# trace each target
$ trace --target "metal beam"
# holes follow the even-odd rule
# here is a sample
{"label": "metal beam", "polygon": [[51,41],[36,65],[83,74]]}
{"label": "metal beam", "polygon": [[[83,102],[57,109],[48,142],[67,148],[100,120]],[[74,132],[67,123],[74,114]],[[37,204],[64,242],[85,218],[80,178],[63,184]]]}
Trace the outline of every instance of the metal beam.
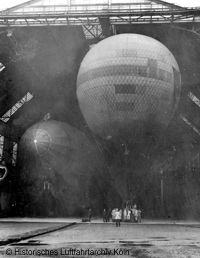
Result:
{"label": "metal beam", "polygon": [[191,91],[190,93],[189,91],[188,96],[192,102],[194,102],[199,108],[200,106],[200,101]]}
{"label": "metal beam", "polygon": [[200,132],[187,118],[181,114],[180,113],[180,117],[193,131],[197,134],[199,135],[197,136],[200,136]]}
{"label": "metal beam", "polygon": [[0,18],[3,19],[31,19],[38,18],[36,19],[55,18],[64,18],[69,17],[67,18],[96,17],[116,17],[121,16],[126,17],[131,15],[132,16],[137,16],[141,15],[146,16],[169,15],[182,15],[186,16],[191,15],[195,15],[199,16],[200,14],[200,8],[196,9],[172,10],[164,10],[161,8],[155,8],[151,9],[133,10],[128,9],[116,10],[109,9],[105,11],[103,10],[95,10],[95,12],[89,11],[91,10],[73,12],[63,13],[64,12],[58,13],[45,13],[39,14],[35,13],[29,14],[31,13],[25,14],[27,13],[21,14],[22,13],[4,14],[0,14]]}
{"label": "metal beam", "polygon": [[25,2],[14,6],[6,9],[2,11],[8,13],[19,9],[22,8],[23,8],[37,2],[42,1],[40,0],[30,0]]}
{"label": "metal beam", "polygon": [[22,98],[13,106],[3,115],[2,116],[1,118],[0,116],[0,120],[2,120],[4,122],[8,122],[8,121],[16,111],[20,108],[26,103],[30,101],[33,97],[33,95],[32,94],[28,92],[25,96],[22,97],[24,98]]}
{"label": "metal beam", "polygon": [[[135,11],[128,9],[124,9],[117,11],[111,9],[107,11],[97,10],[94,12],[87,11],[83,12],[70,12],[62,13],[26,14],[0,15],[0,27],[15,26],[24,26],[39,25],[43,26],[56,25],[91,25],[100,25],[99,19],[105,19],[109,17],[111,25],[119,24],[142,23],[147,23],[151,22],[156,23],[176,23],[185,21],[188,22],[194,22],[193,19],[194,17],[198,17],[200,22],[200,9],[176,10],[171,11],[169,10],[154,9],[151,10]],[[196,22],[198,21],[196,18]]]}
{"label": "metal beam", "polygon": [[105,36],[103,37],[108,37],[112,35],[113,35],[112,28],[110,21],[110,20],[109,16],[105,17],[99,17],[99,21],[102,29],[102,34]]}
{"label": "metal beam", "polygon": [[183,7],[180,6],[175,4],[166,2],[167,1],[157,0],[148,0],[148,1],[163,5],[168,7],[174,10],[175,9],[183,10],[187,10],[187,8]]}
{"label": "metal beam", "polygon": [[0,135],[4,136],[4,137],[9,139],[10,141],[19,142],[20,136],[21,138],[21,134],[19,130],[20,129],[15,128],[17,127],[11,126],[7,124],[2,121],[0,121]]}
{"label": "metal beam", "polygon": [[86,39],[91,39],[95,38],[98,39],[102,39],[104,38],[101,25],[99,24],[92,25],[86,24],[82,26],[84,34],[85,34]]}

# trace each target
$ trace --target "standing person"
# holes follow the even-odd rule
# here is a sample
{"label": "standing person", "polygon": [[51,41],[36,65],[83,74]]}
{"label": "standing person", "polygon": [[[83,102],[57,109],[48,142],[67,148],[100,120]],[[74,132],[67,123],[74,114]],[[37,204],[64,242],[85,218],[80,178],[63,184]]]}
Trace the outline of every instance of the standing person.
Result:
{"label": "standing person", "polygon": [[123,211],[123,221],[127,221],[127,209],[126,207]]}
{"label": "standing person", "polygon": [[115,222],[115,215],[116,209],[113,209],[111,214],[112,216],[112,222]]}
{"label": "standing person", "polygon": [[136,208],[134,216],[134,222],[138,222],[138,210]]}
{"label": "standing person", "polygon": [[104,209],[103,212],[103,222],[107,222],[107,217],[106,219],[107,215],[106,209]]}
{"label": "standing person", "polygon": [[141,223],[141,211],[142,210],[138,209],[138,222]]}
{"label": "standing person", "polygon": [[117,209],[116,210],[115,215],[116,227],[120,227],[120,224],[122,215],[122,211]]}
{"label": "standing person", "polygon": [[128,208],[127,213],[127,221],[130,222],[131,218],[131,212]]}
{"label": "standing person", "polygon": [[136,222],[137,209],[137,205],[135,203],[134,205],[131,211],[132,211],[132,217],[133,215],[132,219],[133,217],[133,222]]}
{"label": "standing person", "polygon": [[111,215],[111,211],[110,207],[107,211],[106,216],[106,222],[109,222],[110,220]]}
{"label": "standing person", "polygon": [[90,207],[88,210],[88,221],[91,222],[92,216],[92,209]]}

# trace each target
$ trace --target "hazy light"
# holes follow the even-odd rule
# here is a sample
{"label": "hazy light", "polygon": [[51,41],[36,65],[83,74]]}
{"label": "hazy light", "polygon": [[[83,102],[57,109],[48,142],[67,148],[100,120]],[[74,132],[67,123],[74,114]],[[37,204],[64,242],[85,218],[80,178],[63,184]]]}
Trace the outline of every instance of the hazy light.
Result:
{"label": "hazy light", "polygon": [[34,143],[36,144],[38,142],[37,139],[34,139]]}

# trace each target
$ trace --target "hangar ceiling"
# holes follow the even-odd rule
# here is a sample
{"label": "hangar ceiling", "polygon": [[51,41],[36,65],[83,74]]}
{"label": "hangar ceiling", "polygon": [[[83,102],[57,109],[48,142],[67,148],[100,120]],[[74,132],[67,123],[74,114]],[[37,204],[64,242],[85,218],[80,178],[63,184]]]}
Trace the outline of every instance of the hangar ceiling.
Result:
{"label": "hangar ceiling", "polygon": [[102,38],[111,35],[114,31],[114,25],[121,24],[154,23],[175,23],[187,21],[195,21],[199,20],[199,9],[189,9],[173,4],[167,3],[166,1],[156,0],[98,0],[94,1],[88,0],[66,0],[68,1],[60,0],[55,2],[54,0],[31,0],[8,9],[1,12],[0,21],[0,26],[26,26],[65,25],[82,25],[87,38]]}

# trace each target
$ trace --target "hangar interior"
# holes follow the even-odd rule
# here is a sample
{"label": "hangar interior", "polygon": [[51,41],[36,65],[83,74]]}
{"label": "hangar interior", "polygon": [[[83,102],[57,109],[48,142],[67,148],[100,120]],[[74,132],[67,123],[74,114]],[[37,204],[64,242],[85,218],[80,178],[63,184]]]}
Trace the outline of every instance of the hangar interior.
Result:
{"label": "hangar interior", "polygon": [[[92,207],[96,215],[101,214],[103,207],[111,207],[123,204],[128,200],[139,204],[146,216],[155,217],[163,216],[172,217],[200,217],[200,211],[200,183],[199,179],[200,163],[200,121],[199,117],[200,99],[200,57],[200,8],[186,8],[158,0],[100,0],[96,1],[88,0],[81,1],[77,0],[31,0],[0,12],[0,135],[0,155],[2,175],[8,170],[6,177],[1,180],[0,200],[1,216],[55,216],[82,215],[85,208]],[[103,140],[91,132],[81,113],[76,95],[76,80],[81,61],[92,46],[105,38],[124,33],[134,33],[149,36],[163,43],[174,55],[179,65],[182,78],[181,97],[176,111],[171,121],[160,140],[154,145],[151,140],[144,141],[143,145],[128,150],[126,145],[120,144],[116,146]],[[69,164],[58,159],[59,151],[52,159],[62,163],[74,173],[80,170],[77,183],[73,175],[69,180],[73,181],[73,185],[64,185],[62,177],[56,175],[56,170],[62,171],[61,167],[52,166],[54,171],[50,179],[47,172],[51,167],[43,154],[38,156],[27,155],[20,145],[20,141],[26,130],[35,124],[55,120],[61,123],[66,123],[78,130],[77,135],[83,133],[95,145],[90,147],[94,155],[93,160],[98,160],[93,166],[82,168],[72,165],[73,162],[81,163],[83,159],[90,163],[91,153],[85,156],[75,151],[76,158]],[[71,141],[71,148],[80,149],[79,143]],[[124,173],[128,182],[120,185]],[[84,191],[84,199],[73,197],[81,195]],[[82,142],[84,135],[76,136]],[[41,209],[33,209],[39,204]],[[80,183],[84,182],[85,191]],[[35,161],[40,158],[39,164]],[[70,207],[63,208],[64,204]],[[77,191],[73,191],[76,186]]]}

